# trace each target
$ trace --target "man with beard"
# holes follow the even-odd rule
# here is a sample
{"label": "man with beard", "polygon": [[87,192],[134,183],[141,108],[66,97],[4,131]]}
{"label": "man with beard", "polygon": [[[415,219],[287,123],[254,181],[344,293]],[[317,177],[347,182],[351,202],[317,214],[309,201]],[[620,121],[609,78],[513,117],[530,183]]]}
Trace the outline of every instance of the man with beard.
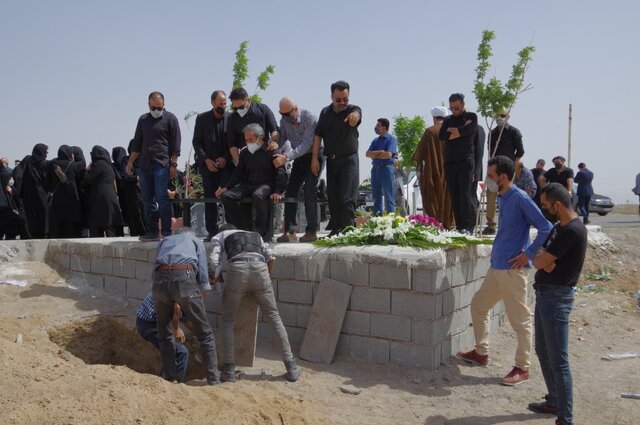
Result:
{"label": "man with beard", "polygon": [[19,196],[21,197],[27,221],[27,225],[30,236],[35,239],[40,239],[45,238],[48,232],[48,210],[46,184],[48,164],[46,158],[48,151],[48,146],[44,144],[36,144],[32,151],[32,155],[27,155],[22,161],[19,167],[14,170],[16,188]]}
{"label": "man with beard", "polygon": [[349,103],[350,85],[345,81],[340,80],[331,85],[331,104],[322,109],[318,119],[312,149],[311,171],[318,176],[321,170],[319,156],[322,142],[324,146],[324,153],[327,159],[327,187],[328,201],[331,218],[331,231],[330,236],[343,232],[345,228],[355,225],[355,213],[358,193],[359,179],[359,160],[358,156],[359,138],[358,128],[362,119],[362,112],[360,107]]}

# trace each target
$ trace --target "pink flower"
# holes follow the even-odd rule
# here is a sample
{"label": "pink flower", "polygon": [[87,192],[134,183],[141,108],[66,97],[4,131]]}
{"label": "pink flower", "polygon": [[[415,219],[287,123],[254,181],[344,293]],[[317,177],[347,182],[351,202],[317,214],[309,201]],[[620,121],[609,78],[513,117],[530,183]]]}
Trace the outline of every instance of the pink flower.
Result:
{"label": "pink flower", "polygon": [[444,229],[443,225],[436,219],[427,215],[420,214],[416,215],[412,215],[407,218],[414,224],[422,224],[420,225],[435,227],[439,229]]}

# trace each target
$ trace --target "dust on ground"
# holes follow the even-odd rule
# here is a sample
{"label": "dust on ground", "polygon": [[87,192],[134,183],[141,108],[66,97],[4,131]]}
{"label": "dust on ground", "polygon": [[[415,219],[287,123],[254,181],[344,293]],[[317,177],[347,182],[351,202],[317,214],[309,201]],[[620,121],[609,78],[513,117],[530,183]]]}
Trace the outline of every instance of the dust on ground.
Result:
{"label": "dust on ground", "polygon": [[[537,358],[533,355],[530,382],[514,387],[499,386],[499,379],[511,369],[515,347],[515,335],[508,324],[492,336],[491,361],[489,367],[470,367],[450,358],[436,371],[373,363],[339,356],[331,366],[300,362],[306,370],[298,383],[288,383],[282,379],[283,367],[273,341],[259,340],[255,370],[267,369],[273,371],[273,377],[247,379],[211,388],[168,383],[155,376],[160,367],[159,356],[151,346],[136,338],[133,328],[132,306],[92,296],[70,287],[52,270],[40,263],[0,265],[33,272],[32,276],[13,276],[31,282],[26,288],[0,286],[0,423],[15,424],[130,424],[218,423],[223,424],[378,424],[477,425],[526,423],[532,425],[553,424],[553,416],[533,414],[525,408],[529,402],[541,400],[545,390]],[[581,292],[576,295],[570,331],[570,352],[574,383],[574,411],[577,424],[637,425],[640,414],[640,400],[621,399],[622,392],[640,393],[640,358],[606,362],[600,358],[607,353],[640,352],[640,314],[635,306],[635,292],[638,288],[640,228],[605,229],[615,245],[607,250],[590,247],[584,273],[597,273],[604,265],[616,269],[611,281],[597,281],[599,291]],[[363,389],[360,395],[343,394],[339,389],[341,384],[351,384]],[[22,334],[22,345],[15,343],[17,334]],[[198,375],[197,369],[189,372]]]}

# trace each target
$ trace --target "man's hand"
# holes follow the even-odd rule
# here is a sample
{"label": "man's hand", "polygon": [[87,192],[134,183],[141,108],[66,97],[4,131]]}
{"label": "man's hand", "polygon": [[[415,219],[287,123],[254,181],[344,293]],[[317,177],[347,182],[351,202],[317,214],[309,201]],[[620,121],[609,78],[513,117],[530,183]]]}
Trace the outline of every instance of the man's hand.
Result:
{"label": "man's hand", "polygon": [[316,158],[312,158],[311,165],[311,171],[314,176],[318,176],[318,175],[320,171],[320,163],[318,159]]}
{"label": "man's hand", "polygon": [[272,193],[270,197],[273,202],[278,202],[282,199],[282,195],[278,193]]}
{"label": "man's hand", "polygon": [[221,198],[219,197],[228,190],[226,187],[221,187],[216,190],[215,195],[217,198]]}
{"label": "man's hand", "polygon": [[447,129],[447,132],[449,132],[449,140],[453,140],[461,137],[458,129],[454,127],[452,127]]}
{"label": "man's hand", "polygon": [[206,160],[205,158],[205,164],[207,168],[210,172],[217,172],[219,171],[215,164],[215,162],[211,159],[207,158]]}
{"label": "man's hand", "polygon": [[555,261],[554,261],[547,266],[543,268],[544,271],[548,273],[550,273],[555,269],[556,265]]}
{"label": "man's hand", "polygon": [[176,341],[181,344],[185,344],[184,343],[186,339],[185,335],[182,329],[178,326],[178,327],[174,329],[174,333]]}
{"label": "man's hand", "polygon": [[176,193],[176,191],[174,191],[167,189],[167,194],[169,199],[175,199]]}
{"label": "man's hand", "polygon": [[172,179],[176,177],[177,173],[177,167],[175,166],[170,166],[169,169],[169,177]]}
{"label": "man's hand", "polygon": [[227,163],[227,159],[224,157],[219,157],[215,159],[214,165],[219,169],[221,169],[225,167]]}
{"label": "man's hand", "polygon": [[267,150],[269,150],[269,151],[277,149],[279,147],[278,143],[272,140],[270,140],[267,145]]}
{"label": "man's hand", "polygon": [[274,158],[273,163],[274,167],[278,168],[286,164],[288,160],[288,159],[287,155],[283,154],[274,154],[273,156]]}
{"label": "man's hand", "polygon": [[128,162],[126,166],[126,167],[125,171],[127,175],[132,175],[133,173],[133,164],[132,162]]}
{"label": "man's hand", "polygon": [[357,125],[361,118],[359,113],[355,111],[353,112],[352,112],[345,118],[344,122],[349,124],[351,127],[355,127]]}
{"label": "man's hand", "polygon": [[522,250],[519,255],[507,261],[511,264],[513,270],[514,269],[519,269],[527,265],[529,261],[529,259],[526,254],[524,250]]}

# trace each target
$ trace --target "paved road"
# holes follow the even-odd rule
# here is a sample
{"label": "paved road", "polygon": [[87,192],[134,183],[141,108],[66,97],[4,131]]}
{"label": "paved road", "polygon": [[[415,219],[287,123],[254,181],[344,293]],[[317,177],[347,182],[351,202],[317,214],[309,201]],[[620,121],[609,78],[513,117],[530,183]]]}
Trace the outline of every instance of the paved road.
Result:
{"label": "paved road", "polygon": [[640,228],[640,218],[638,215],[616,214],[609,213],[608,215],[602,217],[595,214],[590,216],[591,224],[598,225],[602,226],[604,229],[609,228]]}

